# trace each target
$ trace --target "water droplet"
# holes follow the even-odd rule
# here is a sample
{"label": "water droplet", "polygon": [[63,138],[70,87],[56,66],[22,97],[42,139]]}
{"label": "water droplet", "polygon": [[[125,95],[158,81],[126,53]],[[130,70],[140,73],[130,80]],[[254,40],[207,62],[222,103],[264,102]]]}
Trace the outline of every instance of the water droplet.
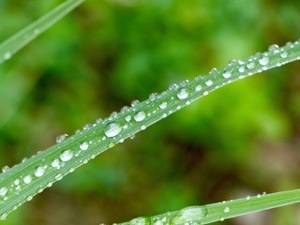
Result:
{"label": "water droplet", "polygon": [[102,118],[98,118],[96,121],[96,123],[100,124],[101,122],[102,124],[103,120]]}
{"label": "water droplet", "polygon": [[105,131],[104,132],[107,137],[114,137],[119,134],[122,130],[122,128],[123,127],[119,126],[119,124],[112,122],[113,123],[108,123],[105,128]]}
{"label": "water droplet", "polygon": [[65,140],[68,135],[69,134],[64,134],[57,136],[56,141],[56,143],[61,143]]}
{"label": "water droplet", "polygon": [[36,177],[39,177],[43,176],[44,172],[45,174],[46,168],[45,166],[40,166],[35,169],[34,174]]}
{"label": "water droplet", "polygon": [[214,83],[213,82],[212,80],[208,80],[205,82],[206,86],[210,86]]}
{"label": "water droplet", "polygon": [[157,97],[157,93],[152,93],[149,95],[149,99],[152,101],[154,101]]}
{"label": "water droplet", "polygon": [[14,181],[14,185],[18,186],[20,184],[20,180],[19,179],[15,179]]}
{"label": "water droplet", "polygon": [[80,147],[81,151],[82,149],[83,151],[88,149],[89,145],[87,142],[82,142],[79,147]]}
{"label": "water droplet", "polygon": [[58,174],[55,176],[55,180],[57,180],[57,181],[62,179],[63,177],[63,175],[62,174]]}
{"label": "water droplet", "polygon": [[259,59],[259,63],[263,66],[264,66],[268,65],[269,61],[269,58],[266,56],[264,56]]}
{"label": "water droplet", "polygon": [[222,76],[226,79],[230,78],[231,77],[231,73],[227,70],[225,70],[222,74]]}
{"label": "water droplet", "polygon": [[131,119],[131,116],[129,115],[125,117],[125,119],[128,123]]}
{"label": "water droplet", "polygon": [[255,63],[254,62],[250,62],[247,64],[247,68],[250,69],[254,69],[255,65]]}
{"label": "water droplet", "polygon": [[146,115],[144,111],[141,111],[137,112],[134,116],[134,120],[138,122],[143,121],[145,119]]}
{"label": "water droplet", "polygon": [[245,71],[245,67],[243,66],[242,66],[238,68],[238,70],[241,74],[242,73]]}
{"label": "water droplet", "polygon": [[11,53],[10,52],[6,52],[3,56],[3,59],[6,60],[10,59],[11,57]]}
{"label": "water droplet", "polygon": [[83,126],[83,130],[87,130],[92,126],[90,124],[86,124]]}
{"label": "water droplet", "polygon": [[177,84],[173,84],[169,86],[169,90],[177,90],[178,89],[178,85]]}
{"label": "water droplet", "polygon": [[217,69],[216,68],[212,68],[209,72],[209,75],[211,75],[217,72]]}
{"label": "water droplet", "polygon": [[189,94],[187,90],[184,88],[183,88],[179,90],[177,94],[177,97],[182,100],[182,99],[186,99],[187,98]]}
{"label": "water droplet", "polygon": [[7,194],[8,190],[6,187],[1,187],[0,190],[0,196],[5,196]]}
{"label": "water droplet", "polygon": [[246,198],[246,200],[250,200],[248,199],[252,198],[248,195]]}
{"label": "water droplet", "polygon": [[65,162],[66,161],[70,161],[68,160],[72,159],[73,155],[73,152],[70,150],[66,150],[62,152],[59,157],[60,157],[61,161]]}
{"label": "water droplet", "polygon": [[210,92],[206,91],[204,93],[203,91],[203,96],[209,95],[207,94]]}
{"label": "water droplet", "polygon": [[195,88],[196,91],[200,91],[202,88],[202,86],[201,85],[197,85]]}
{"label": "water droplet", "polygon": [[9,169],[9,167],[7,165],[3,167],[2,170],[3,173],[7,172]]}
{"label": "water droplet", "polygon": [[230,60],[228,66],[235,66],[236,62],[237,64],[236,60],[232,59],[234,60]]}
{"label": "water droplet", "polygon": [[230,206],[229,208],[228,206],[224,208],[223,212],[225,213],[229,213],[230,211]]}
{"label": "water droplet", "polygon": [[0,220],[6,220],[7,216],[6,212],[5,214],[4,212],[2,215],[1,213]]}
{"label": "water droplet", "polygon": [[51,166],[54,168],[58,168],[59,170],[60,166],[60,160],[59,159],[55,159],[51,162]]}
{"label": "water droplet", "polygon": [[257,194],[257,198],[261,198],[261,194]]}
{"label": "water droplet", "polygon": [[285,51],[284,51],[280,53],[281,58],[286,58],[288,55],[289,54]]}
{"label": "water droplet", "polygon": [[31,175],[27,175],[23,178],[23,182],[26,184],[29,184],[32,180],[32,179]]}
{"label": "water droplet", "polygon": [[137,100],[135,100],[131,102],[131,106],[134,107],[138,105],[139,103],[139,101]]}
{"label": "water droplet", "polygon": [[179,211],[170,221],[171,224],[183,224],[190,221],[194,221],[195,220],[200,221],[207,215],[207,211],[206,207],[188,207]]}
{"label": "water droplet", "polygon": [[274,45],[270,45],[268,49],[270,51],[274,52],[278,50],[279,46],[276,44],[272,44]]}
{"label": "water droplet", "polygon": [[159,105],[160,109],[165,109],[167,106],[167,102],[163,102]]}

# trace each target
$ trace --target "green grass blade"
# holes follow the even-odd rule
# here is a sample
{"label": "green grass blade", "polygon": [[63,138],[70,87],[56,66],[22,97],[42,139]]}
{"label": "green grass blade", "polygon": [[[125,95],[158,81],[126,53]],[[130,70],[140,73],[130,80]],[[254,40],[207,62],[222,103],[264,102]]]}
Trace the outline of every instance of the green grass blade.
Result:
{"label": "green grass blade", "polygon": [[207,224],[211,223],[252,213],[260,211],[274,208],[292,204],[300,202],[300,189],[296,189],[298,190],[293,190],[280,192],[269,194],[258,195],[254,197],[247,197],[243,199],[239,199],[235,200],[227,201],[200,206],[194,206],[185,208],[178,211],[169,212],[167,213],[151,217],[140,217],[124,223],[118,223],[121,225],[146,225],[155,224],[159,225],[168,224],[181,225],[190,224],[194,225],[199,224]]}
{"label": "green grass blade", "polygon": [[0,215],[2,219],[6,218],[7,214],[14,210],[20,205],[27,201],[47,187],[49,187],[55,182],[63,178],[63,177],[105,150],[123,141],[127,138],[144,129],[198,99],[219,88],[232,82],[257,73],[300,59],[300,43],[297,41],[280,48],[274,45],[270,47],[268,52],[262,53],[258,53],[254,56],[249,57],[248,59],[231,62],[222,70],[212,69],[208,76],[200,76],[193,80],[171,85],[169,89],[160,94],[151,94],[149,98],[143,102],[133,101],[131,107],[125,107],[118,113],[114,113],[108,118],[104,120],[99,120],[95,123],[91,125],[87,125],[81,130],[74,135],[64,140],[60,140],[57,144],[43,151],[6,171],[0,175]]}
{"label": "green grass blade", "polygon": [[2,43],[0,45],[0,64],[7,60],[11,58],[13,54],[14,54],[31,41],[46,30],[63,17],[77,6],[85,0],[67,0],[62,3],[51,11],[46,14],[17,33]]}

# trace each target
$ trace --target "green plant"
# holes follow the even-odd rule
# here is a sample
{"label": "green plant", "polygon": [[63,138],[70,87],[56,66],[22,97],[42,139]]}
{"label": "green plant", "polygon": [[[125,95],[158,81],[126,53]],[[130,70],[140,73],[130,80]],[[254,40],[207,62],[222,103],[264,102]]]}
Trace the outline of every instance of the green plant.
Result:
{"label": "green plant", "polygon": [[[1,185],[0,193],[3,197],[0,211],[2,215],[2,219],[6,218],[7,214],[25,202],[32,199],[32,197],[64,176],[105,150],[133,135],[143,129],[163,118],[188,105],[199,98],[218,88],[234,81],[271,68],[280,66],[291,61],[299,59],[299,41],[288,44],[281,48],[275,45],[271,46],[268,52],[258,54],[245,60],[233,61],[225,68],[221,70],[213,69],[208,76],[199,76],[195,80],[191,81],[186,80],[178,84],[171,85],[169,89],[161,94],[151,94],[149,99],[143,102],[134,101],[131,108],[126,107],[122,109],[120,113],[114,113],[108,118],[104,120],[99,120],[94,124],[86,126],[76,134],[68,138],[64,135],[58,138],[58,144],[45,151],[38,153],[37,155],[10,169],[6,169],[1,176]],[[285,192],[277,195],[267,195],[257,199],[245,200],[224,204],[219,203],[211,206],[216,212],[218,209],[222,214],[215,215],[209,220],[211,211],[207,211],[210,206],[189,208],[178,212],[166,214],[159,216],[157,220],[152,222],[162,223],[167,222],[179,224],[187,222],[206,223],[221,219],[224,219],[242,214],[299,201],[297,196],[298,192]],[[18,49],[16,43],[19,43],[20,38],[15,38],[12,42],[8,41],[3,43],[1,51],[4,59],[8,59]],[[143,218],[132,221],[132,223],[148,223],[152,218]],[[242,207],[245,211],[232,210],[236,205],[240,206],[241,203],[246,205]],[[30,27],[28,32],[32,34],[38,34],[33,30],[37,27]],[[251,208],[253,202],[259,202],[257,207]],[[77,4],[81,2],[69,1]],[[283,197],[284,202],[276,200],[282,200]],[[287,196],[292,198],[288,200]],[[208,221],[204,220],[208,217]]]}

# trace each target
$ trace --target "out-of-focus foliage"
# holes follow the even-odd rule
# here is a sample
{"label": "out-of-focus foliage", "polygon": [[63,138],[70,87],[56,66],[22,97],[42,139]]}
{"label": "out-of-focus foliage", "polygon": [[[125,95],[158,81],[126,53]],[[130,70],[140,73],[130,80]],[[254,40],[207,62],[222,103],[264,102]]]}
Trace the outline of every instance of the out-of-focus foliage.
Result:
{"label": "out-of-focus foliage", "polygon": [[[0,67],[0,164],[12,166],[24,158],[53,144],[57,135],[64,133],[72,134],[77,129],[99,117],[105,117],[135,99],[144,100],[150,93],[163,91],[171,84],[184,79],[192,79],[197,75],[207,73],[213,67],[223,67],[231,58],[239,59],[266,49],[272,43],[283,44],[288,41],[298,39],[300,32],[300,9],[298,1],[273,1],[259,0],[225,1],[195,0],[188,1],[170,0],[161,1],[123,0],[87,0],[84,4]],[[11,215],[3,224],[37,224],[52,225],[109,223],[128,220],[137,216],[161,213],[191,205],[209,203],[264,192],[270,192],[299,187],[300,94],[299,63],[295,63],[236,83],[215,92],[145,131],[132,140],[116,146],[43,193]],[[61,1],[29,1],[1,0],[0,8],[1,30],[0,39],[3,40],[58,4]],[[245,217],[225,222],[221,224],[288,224],[291,216],[296,221],[295,206],[259,214],[255,217]]]}

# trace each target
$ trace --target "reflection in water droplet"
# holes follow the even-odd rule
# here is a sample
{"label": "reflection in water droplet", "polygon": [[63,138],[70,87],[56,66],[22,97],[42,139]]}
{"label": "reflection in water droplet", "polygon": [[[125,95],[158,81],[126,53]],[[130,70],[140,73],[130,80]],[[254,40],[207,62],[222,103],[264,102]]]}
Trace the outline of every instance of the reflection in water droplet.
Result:
{"label": "reflection in water droplet", "polygon": [[118,124],[113,122],[108,124],[107,124],[105,128],[105,131],[104,132],[107,137],[114,137],[119,134],[122,130],[122,127]]}
{"label": "reflection in water droplet", "polygon": [[68,160],[72,159],[73,155],[73,152],[70,150],[67,150],[63,151],[60,155],[60,159],[65,162],[66,161],[70,161]]}
{"label": "reflection in water droplet", "polygon": [[80,149],[83,150],[83,151],[88,149],[89,145],[87,142],[82,142],[80,145]]}
{"label": "reflection in water droplet", "polygon": [[179,90],[177,94],[177,97],[180,99],[186,99],[187,98],[189,94],[187,90],[184,88],[183,88]]}
{"label": "reflection in water droplet", "polygon": [[138,122],[143,121],[145,119],[146,115],[144,111],[141,111],[137,112],[134,116],[134,120]]}

